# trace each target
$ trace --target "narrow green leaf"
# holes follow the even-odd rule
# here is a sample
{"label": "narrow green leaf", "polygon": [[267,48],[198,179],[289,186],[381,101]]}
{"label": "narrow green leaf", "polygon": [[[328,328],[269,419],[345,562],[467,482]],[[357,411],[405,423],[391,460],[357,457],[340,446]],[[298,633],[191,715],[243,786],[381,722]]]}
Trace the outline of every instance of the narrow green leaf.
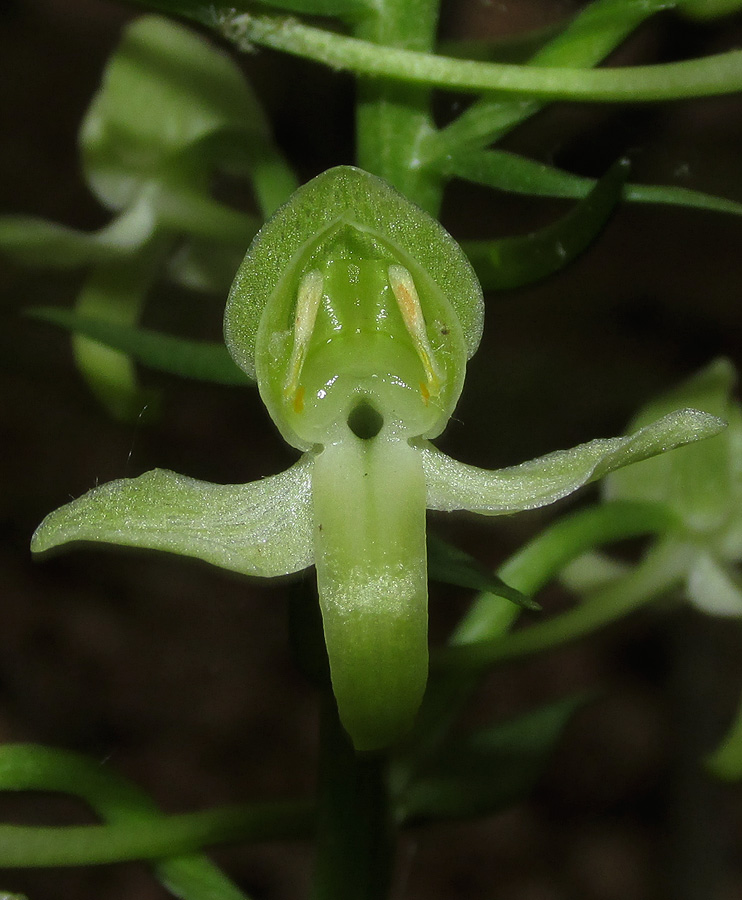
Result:
{"label": "narrow green leaf", "polygon": [[427,536],[428,562],[428,576],[432,580],[480,591],[502,597],[520,607],[531,610],[541,610],[540,605],[526,595],[505,583],[501,578],[469,555],[428,531]]}
{"label": "narrow green leaf", "polygon": [[447,647],[434,656],[434,665],[453,669],[458,677],[472,671],[483,670],[493,664],[549,650],[587,635],[676,590],[685,581],[689,560],[693,559],[693,547],[672,535],[651,548],[639,564],[566,611],[508,634],[500,630],[495,637]]}
{"label": "narrow green leaf", "polygon": [[414,776],[400,799],[401,815],[409,821],[489,815],[523,799],[531,792],[570,719],[590,698],[582,693],[563,698],[513,719],[476,732],[463,739],[458,737],[447,744]]}
{"label": "narrow green leaf", "polygon": [[244,385],[252,383],[246,374],[234,363],[225,346],[221,343],[189,340],[143,328],[118,324],[80,315],[68,310],[49,307],[30,309],[27,314],[35,318],[61,327],[78,335],[83,335],[111,348],[125,353],[141,364],[154,369],[187,378],[230,385]]}
{"label": "narrow green leaf", "polygon": [[[507,192],[535,196],[579,199],[587,196],[597,183],[594,179],[577,176],[566,171],[505,151],[492,150],[457,156],[446,161],[441,170],[444,174]],[[623,199],[630,202],[678,206],[742,215],[742,203],[681,187],[655,185],[625,184],[622,194]]]}
{"label": "narrow green leaf", "polygon": [[559,271],[570,263],[586,249],[602,230],[622,196],[622,191],[629,169],[628,161],[620,160],[565,217],[550,225],[531,234],[490,241],[471,241],[462,243],[462,247],[469,258],[484,289],[507,290],[533,283]]}
{"label": "narrow green leaf", "polygon": [[[449,639],[450,648],[432,653],[433,668],[411,747],[411,757],[430,755],[431,748],[437,746],[464,703],[475,689],[489,662],[500,660],[503,647],[508,648],[510,639],[506,636],[518,617],[519,609],[510,602],[486,592],[480,593]],[[603,502],[561,516],[507,560],[497,572],[504,580],[529,596],[534,596],[573,559],[591,550],[625,539],[666,534],[677,530],[679,524],[676,516],[663,505],[649,503]],[[604,612],[604,622],[639,605],[668,583],[663,574],[675,564],[663,554],[656,566],[631,583],[628,597],[599,593],[594,598],[593,614],[580,621],[573,617],[562,625],[550,626],[555,618],[545,619],[546,633],[541,628],[541,619],[521,632],[525,637],[538,627],[542,639],[532,640],[531,647],[542,648],[551,640],[562,640],[586,627],[598,626],[600,610]],[[474,662],[466,659],[467,647],[487,647],[490,652]],[[450,652],[454,663],[444,670],[441,664]],[[464,657],[457,655],[463,645]],[[682,568],[677,578],[682,578]]]}
{"label": "narrow green leaf", "polygon": [[425,441],[421,449],[428,488],[428,508],[444,510],[464,509],[482,514],[495,515],[535,508],[552,503],[614,470],[691,442],[716,435],[726,427],[726,423],[714,416],[694,409],[683,409],[670,414],[628,436],[595,440],[565,451],[558,451],[507,469],[491,471],[470,466],[452,459]]}
{"label": "narrow green leaf", "polygon": [[[661,535],[679,529],[680,522],[673,512],[664,505],[655,503],[619,501],[603,502],[560,517],[513,555],[501,568],[498,573],[504,580],[529,596],[533,596],[572,561],[591,551],[618,541],[639,537]],[[450,639],[452,644],[463,644],[500,638],[514,624],[516,610],[487,593],[480,595],[455,630]]]}
{"label": "narrow green leaf", "polygon": [[73,541],[90,541],[161,550],[198,558],[217,566],[244,574],[271,577],[292,573],[307,567],[313,563],[310,479],[313,460],[309,453],[291,468],[280,474],[242,485],[218,485],[196,480],[170,471],[157,469],[133,479],[122,479],[102,485],[48,515],[33,536],[31,548],[36,554]]}

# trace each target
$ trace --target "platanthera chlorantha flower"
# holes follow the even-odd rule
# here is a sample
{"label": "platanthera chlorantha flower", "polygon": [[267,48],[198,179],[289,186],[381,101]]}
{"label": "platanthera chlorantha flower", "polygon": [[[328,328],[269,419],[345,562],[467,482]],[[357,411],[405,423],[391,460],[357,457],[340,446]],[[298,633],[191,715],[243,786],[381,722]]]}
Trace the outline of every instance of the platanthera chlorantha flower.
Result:
{"label": "platanthera chlorantha flower", "polygon": [[460,463],[437,450],[429,441],[442,432],[460,395],[466,361],[478,347],[483,315],[481,290],[465,255],[441,226],[381,180],[356,168],[342,167],[328,171],[298,190],[262,229],[248,251],[232,288],[225,315],[226,343],[237,364],[256,379],[266,407],[285,439],[303,454],[289,471],[242,486],[207,484],[162,469],[103,485],[48,516],[34,536],[32,548],[38,552],[74,540],[92,540],[159,549],[197,557],[224,568],[252,575],[277,576],[315,565],[332,681],[341,719],[359,751],[380,749],[397,739],[411,724],[425,689],[428,668],[425,508],[503,514],[549,504],[613,469],[720,431],[720,419],[692,409],[672,413],[626,437],[598,440],[500,471],[488,471]]}
{"label": "platanthera chlorantha flower", "polygon": [[[166,274],[190,288],[207,291],[216,285],[226,290],[247,243],[257,232],[259,220],[213,197],[214,178],[225,174],[252,187],[259,206],[270,212],[292,192],[296,182],[272,143],[269,127],[255,96],[235,63],[226,54],[187,28],[159,16],[144,16],[129,25],[120,44],[106,66],[100,86],[84,118],[79,137],[83,174],[92,193],[116,217],[105,227],[91,234],[26,216],[0,216],[0,251],[28,264],[59,268],[84,268],[88,271],[75,307],[78,319],[133,326],[156,279]],[[80,333],[72,339],[76,361],[94,392],[116,418],[138,418],[144,401],[138,389],[132,359]],[[67,310],[53,310],[42,317],[68,326],[76,321]]]}
{"label": "platanthera chlorantha flower", "polygon": [[[639,413],[631,427],[640,428],[678,406],[693,406],[726,420],[729,428],[710,439],[640,463],[610,475],[603,484],[605,499],[654,501],[671,511],[676,527],[663,536],[661,550],[650,564],[650,554],[640,565],[654,565],[653,579],[658,593],[674,592],[684,597],[703,613],[720,616],[742,617],[742,580],[739,573],[742,560],[742,407],[732,398],[737,375],[727,359],[718,359],[673,390],[652,402]],[[565,580],[579,591],[605,577],[619,590],[631,581],[635,569],[616,565],[598,554],[581,559],[572,571],[567,571]],[[710,769],[720,777],[731,780],[742,780],[742,706],[735,723],[721,745],[707,760]]]}
{"label": "platanthera chlorantha flower", "polygon": [[669,555],[678,561],[678,570],[667,575],[683,585],[685,596],[701,611],[716,615],[742,616],[742,586],[739,579],[739,565],[742,561],[742,409],[732,396],[737,374],[727,359],[719,359],[672,391],[650,403],[632,423],[632,428],[640,428],[678,406],[692,406],[726,420],[729,427],[713,439],[637,465],[612,475],[603,483],[606,499],[655,501],[668,507],[676,516],[678,528],[666,539],[681,544],[684,552]]}

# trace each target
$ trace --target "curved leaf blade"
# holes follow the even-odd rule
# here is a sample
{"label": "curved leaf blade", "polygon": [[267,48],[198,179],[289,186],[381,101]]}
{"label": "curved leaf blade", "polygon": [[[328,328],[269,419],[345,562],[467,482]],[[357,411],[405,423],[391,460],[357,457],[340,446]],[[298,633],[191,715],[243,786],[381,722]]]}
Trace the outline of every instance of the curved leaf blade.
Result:
{"label": "curved leaf blade", "polygon": [[512,587],[496,574],[480,563],[476,559],[440,538],[428,532],[427,537],[428,563],[428,576],[432,580],[488,593],[505,599],[522,608],[536,611],[541,609],[540,605],[522,592]]}
{"label": "curved leaf blade", "polygon": [[560,271],[586,250],[604,227],[622,196],[622,190],[629,171],[628,160],[619,160],[609,171],[569,213],[556,222],[531,234],[490,241],[468,241],[462,245],[484,289],[507,290],[527,285]]}

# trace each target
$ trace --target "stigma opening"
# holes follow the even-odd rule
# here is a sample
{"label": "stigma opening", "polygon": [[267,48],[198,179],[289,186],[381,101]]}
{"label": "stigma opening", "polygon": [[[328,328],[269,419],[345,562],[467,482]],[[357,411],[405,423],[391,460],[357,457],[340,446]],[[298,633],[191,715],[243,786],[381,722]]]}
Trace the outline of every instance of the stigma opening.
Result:
{"label": "stigma opening", "polygon": [[383,416],[366,400],[364,399],[358,402],[351,411],[348,416],[347,423],[351,431],[359,438],[365,440],[369,440],[376,437],[382,429],[384,422]]}

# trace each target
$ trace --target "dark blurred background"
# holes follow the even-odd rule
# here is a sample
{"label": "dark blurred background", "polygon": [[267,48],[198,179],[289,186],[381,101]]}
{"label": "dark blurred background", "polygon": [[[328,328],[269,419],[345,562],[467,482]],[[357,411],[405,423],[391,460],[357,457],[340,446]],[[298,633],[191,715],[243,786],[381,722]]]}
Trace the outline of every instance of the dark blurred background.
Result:
{"label": "dark blurred background", "polygon": [[[223,803],[302,795],[312,790],[316,747],[315,699],[291,660],[286,634],[288,586],[245,581],[184,559],[90,548],[33,564],[28,549],[30,534],[46,513],[98,483],[160,466],[216,482],[242,482],[279,471],[293,459],[252,391],[201,386],[143,372],[142,380],[163,392],[161,417],[153,424],[121,425],[108,420],[73,369],[68,341],[60,334],[20,315],[26,305],[71,304],[80,277],[25,269],[0,262],[0,451],[0,742],[32,741],[84,751],[137,779],[170,812]],[[534,796],[510,811],[479,822],[422,828],[403,839],[395,898],[485,900],[733,900],[742,896],[742,806],[739,787],[722,788],[705,778],[698,761],[726,731],[742,687],[742,630],[736,622],[710,620],[683,608],[668,617],[659,609],[636,616],[586,642],[495,673],[480,692],[470,719],[487,722],[587,686],[600,686],[601,698],[576,716]],[[468,462],[496,468],[595,437],[619,434],[639,404],[719,354],[739,360],[742,334],[742,221],[726,216],[666,208],[622,208],[594,248],[563,274],[536,287],[489,299],[484,343],[472,362],[460,408],[440,446]],[[108,220],[80,179],[76,150],[76,132],[108,56],[134,9],[105,0],[5,0],[0,6],[0,211],[33,214],[89,230]],[[742,99],[737,97],[639,107],[559,106],[509,137],[506,146],[587,175],[597,175],[626,153],[634,160],[633,180],[689,186],[742,201]],[[333,164],[352,161],[352,87],[350,80],[261,51],[245,59],[245,67],[265,102],[280,142],[304,180]],[[142,865],[0,874],[0,889],[25,891],[33,900],[155,900],[166,896]],[[562,214],[567,204],[511,198],[459,185],[452,188],[443,221],[459,238],[525,232]],[[285,900],[306,895],[311,862],[309,848],[295,845],[226,848],[215,854],[242,887],[258,898]],[[740,18],[702,27],[667,14],[643,28],[615,58],[623,63],[678,59],[733,47],[742,39]],[[443,6],[446,37],[496,36],[558,21],[578,8],[571,0],[521,0],[516,4],[452,0]],[[500,521],[441,516],[433,525],[488,563],[496,564],[556,513],[550,510]],[[146,324],[217,338],[222,310],[196,296],[151,305]],[[93,821],[76,803],[58,798],[2,795],[0,821]],[[433,587],[431,602],[432,639],[439,642],[468,597]],[[450,119],[461,99],[441,99],[440,120]],[[543,598],[547,609],[565,601],[555,589]]]}

